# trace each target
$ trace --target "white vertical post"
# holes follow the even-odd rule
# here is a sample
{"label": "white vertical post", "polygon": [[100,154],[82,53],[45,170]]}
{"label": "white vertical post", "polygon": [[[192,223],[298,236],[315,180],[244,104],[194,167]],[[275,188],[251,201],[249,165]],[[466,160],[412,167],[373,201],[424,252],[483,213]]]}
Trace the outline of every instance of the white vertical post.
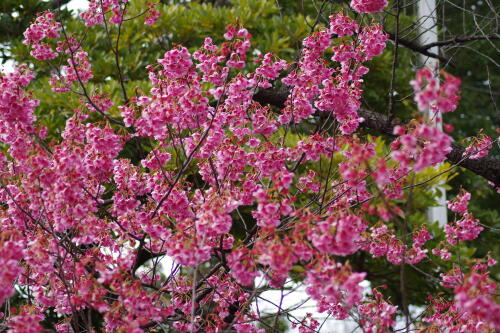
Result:
{"label": "white vertical post", "polygon": [[[437,29],[436,4],[436,0],[419,0],[417,3],[417,21],[419,25],[420,35],[419,41],[421,45],[437,42],[438,38]],[[439,225],[442,226],[446,224],[448,220],[446,208],[446,190],[440,188],[442,194],[438,198],[436,207],[430,207],[427,211],[427,215],[431,222],[438,221]],[[431,68],[435,71],[435,75],[439,75],[439,61],[435,58],[428,57],[422,54],[421,53],[419,59],[422,66],[427,66]],[[439,48],[436,45],[428,50],[435,54],[439,54]],[[440,120],[433,122],[439,129],[443,128],[442,120]],[[435,119],[428,110],[428,117]]]}
{"label": "white vertical post", "polygon": [[[419,41],[421,45],[437,42],[438,38],[437,31],[436,4],[435,0],[419,0],[417,3],[417,20],[419,32]],[[423,65],[438,65],[438,59],[428,57],[420,54],[420,60]],[[439,50],[437,46],[436,46],[429,49],[430,52],[437,54]]]}
{"label": "white vertical post", "polygon": [[[421,45],[437,42],[438,38],[437,29],[436,0],[419,0],[417,3],[417,20],[419,27],[420,36],[419,41]],[[440,226],[444,226],[447,222],[446,191],[441,188],[442,195],[438,199],[438,206],[428,208],[427,214],[429,219],[431,222],[438,221]],[[435,72],[436,77],[439,73],[439,63],[438,59],[419,54],[419,59],[422,66],[426,66],[432,68]],[[429,49],[429,51],[437,55],[440,49],[436,46]],[[442,119],[434,122],[438,128],[442,129]],[[429,110],[427,115],[431,118],[433,118]]]}

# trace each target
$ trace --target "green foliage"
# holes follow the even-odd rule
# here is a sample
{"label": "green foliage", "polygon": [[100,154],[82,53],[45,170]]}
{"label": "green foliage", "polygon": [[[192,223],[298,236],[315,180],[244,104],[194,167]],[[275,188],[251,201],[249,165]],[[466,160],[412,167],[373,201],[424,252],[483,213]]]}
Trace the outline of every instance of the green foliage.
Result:
{"label": "green foliage", "polygon": [[282,333],[287,332],[289,328],[287,322],[288,322],[285,317],[287,317],[285,315],[281,315],[277,317],[275,315],[271,315],[267,316],[264,315],[264,318],[262,318],[259,324],[259,328],[264,328],[266,333]]}

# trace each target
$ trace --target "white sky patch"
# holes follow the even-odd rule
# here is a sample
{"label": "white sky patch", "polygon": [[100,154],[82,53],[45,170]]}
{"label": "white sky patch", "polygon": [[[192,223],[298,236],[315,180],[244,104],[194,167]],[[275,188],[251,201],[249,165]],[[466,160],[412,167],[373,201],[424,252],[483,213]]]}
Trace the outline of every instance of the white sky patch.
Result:
{"label": "white sky patch", "polygon": [[88,7],[88,0],[71,0],[66,6],[68,9],[78,11],[83,11],[87,9]]}
{"label": "white sky patch", "polygon": [[[353,321],[348,319],[344,320],[337,320],[333,318],[326,313],[318,313],[316,306],[316,301],[310,299],[305,290],[306,286],[302,284],[298,284],[290,280],[285,283],[286,290],[283,291],[283,296],[280,290],[271,290],[261,293],[252,304],[252,308],[255,313],[260,312],[261,316],[278,312],[280,306],[282,310],[293,309],[289,312],[290,320],[294,322],[300,321],[305,318],[308,313],[311,313],[313,318],[317,320],[322,328],[318,331],[322,333],[333,332],[337,333],[352,332],[359,332],[355,329],[358,325]],[[361,284],[364,290],[364,294],[369,294],[371,290],[369,281],[365,280]],[[299,332],[298,327],[294,329],[290,326],[286,333],[294,333]],[[283,317],[286,319],[286,315]]]}
{"label": "white sky patch", "polygon": [[15,68],[15,64],[14,61],[10,60],[9,60],[4,64],[0,65],[0,71],[3,73],[10,73],[14,72]]}
{"label": "white sky patch", "polygon": [[[362,330],[355,321],[349,319],[343,320],[337,320],[333,318],[326,313],[318,313],[316,306],[316,302],[309,297],[305,291],[306,285],[287,280],[283,293],[279,290],[269,290],[262,293],[252,302],[252,311],[260,316],[264,316],[272,315],[278,312],[280,308],[283,310],[289,310],[289,319],[285,314],[281,319],[285,320],[289,326],[287,333],[299,333],[298,328],[291,328],[291,322],[299,322],[306,317],[307,313],[311,313],[313,318],[319,322],[321,329],[317,332],[324,333],[361,333]],[[173,259],[167,256],[163,256],[159,261],[160,269],[167,277],[173,272],[178,273],[175,269],[177,265]],[[420,316],[426,307],[418,307],[410,305],[411,318],[415,319]],[[364,280],[360,284],[363,288],[363,296],[371,295],[371,284],[368,280]],[[396,318],[395,330],[402,330],[405,326],[405,320],[401,315]],[[268,281],[261,276],[255,279],[255,285],[258,289],[264,287]],[[412,324],[410,330],[415,328]],[[143,272],[143,269],[138,270]]]}
{"label": "white sky patch", "polygon": [[[286,290],[282,294],[280,290],[270,290],[262,293],[252,304],[252,310],[256,313],[260,312],[262,316],[277,313],[280,307],[282,310],[293,309],[289,314],[293,322],[300,321],[310,312],[313,318],[319,322],[321,329],[317,332],[324,333],[355,333],[362,332],[362,330],[355,321],[350,319],[342,320],[337,320],[333,318],[326,313],[318,313],[316,306],[316,301],[310,299],[305,290],[306,286],[300,283],[300,285],[289,280],[285,284]],[[425,308],[409,305],[410,315],[413,319],[420,317]],[[397,316],[395,322],[394,330],[403,330],[405,327],[405,319],[401,316]],[[360,284],[363,288],[363,296],[371,295],[371,284],[368,280],[364,280]],[[294,329],[290,326],[286,333],[299,333],[298,327]],[[410,330],[415,329],[414,325],[410,325]],[[260,283],[258,277],[256,285]]]}

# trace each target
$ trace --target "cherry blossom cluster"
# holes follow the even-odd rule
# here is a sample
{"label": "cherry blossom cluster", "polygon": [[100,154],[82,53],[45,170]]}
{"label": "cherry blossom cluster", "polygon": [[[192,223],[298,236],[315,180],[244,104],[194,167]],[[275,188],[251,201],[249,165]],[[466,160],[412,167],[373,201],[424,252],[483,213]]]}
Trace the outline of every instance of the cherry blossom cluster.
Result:
{"label": "cherry blossom cluster", "polygon": [[492,142],[491,138],[483,134],[478,138],[476,139],[474,138],[472,143],[466,148],[462,156],[466,156],[470,159],[478,159],[488,155],[489,151],[492,147]]}
{"label": "cherry blossom cluster", "polygon": [[445,160],[447,155],[451,150],[451,138],[436,127],[425,123],[419,123],[414,127],[406,130],[401,126],[396,126],[393,133],[399,136],[391,145],[394,150],[391,155],[394,160],[400,163],[400,166],[409,167],[413,160],[413,170],[418,171],[430,166],[433,166]]}
{"label": "cherry blossom cluster", "polygon": [[[301,59],[298,64],[298,70],[294,71],[281,81],[285,84],[292,87],[291,98],[283,110],[279,120],[283,125],[290,122],[298,122],[312,115],[315,112],[312,101],[318,98],[313,104],[318,110],[332,112],[341,124],[340,128],[343,134],[352,134],[363,120],[357,113],[360,105],[362,77],[368,72],[368,68],[362,65],[363,61],[368,61],[383,51],[388,35],[384,33],[379,25],[363,27],[359,33],[359,26],[349,18],[341,13],[330,17],[330,26],[328,30],[319,31],[304,40],[304,46]],[[327,62],[321,57],[330,46],[332,37],[348,36],[352,37],[356,33],[358,38],[340,42],[341,43],[332,47],[334,54],[331,60],[340,63],[341,67],[337,69],[329,68]],[[348,23],[342,30],[338,25],[344,21]]]}
{"label": "cherry blossom cluster", "polygon": [[23,43],[32,47],[31,55],[36,59],[41,60],[49,60],[58,56],[57,52],[53,50],[49,43],[42,41],[45,39],[55,39],[59,38],[59,31],[61,27],[61,24],[55,20],[55,14],[49,11],[38,14],[38,15],[34,23],[30,25],[24,33],[24,39]]}
{"label": "cherry blossom cluster", "polygon": [[350,266],[341,264],[329,259],[320,259],[317,264],[310,268],[307,274],[307,283],[309,286],[306,290],[307,294],[313,299],[318,301],[318,310],[321,312],[327,311],[333,314],[336,319],[345,319],[352,307],[361,301],[362,297],[362,287],[358,284],[363,281],[367,273],[360,273],[352,272]]}
{"label": "cherry blossom cluster", "polygon": [[385,0],[352,0],[351,3],[351,7],[356,11],[360,13],[374,13],[382,11],[388,4],[389,3]]}
{"label": "cherry blossom cluster", "polygon": [[145,22],[146,25],[153,25],[157,22],[161,15],[161,14],[156,8],[155,4],[151,3],[152,2],[147,2],[147,7],[148,5],[149,9],[146,15]]}
{"label": "cherry blossom cluster", "polygon": [[2,137],[2,142],[11,143],[12,139],[9,140],[9,131],[8,127],[29,127],[36,119],[34,115],[35,108],[39,105],[39,101],[30,97],[32,96],[23,89],[34,79],[34,73],[29,71],[27,67],[20,67],[15,72],[4,75],[2,75],[0,85],[1,90],[0,99],[0,125]]}
{"label": "cherry blossom cluster", "polygon": [[462,190],[460,194],[452,200],[448,201],[448,205],[447,205],[450,210],[461,215],[464,215],[468,210],[468,206],[470,198],[471,200],[471,195],[469,192]]}
{"label": "cherry blossom cluster", "polygon": [[[104,23],[104,20],[108,20],[111,24],[122,24],[128,11],[127,8],[131,1],[127,0],[89,0],[88,9],[80,14],[81,17],[87,27]],[[156,9],[156,4],[147,1],[145,10],[140,15],[145,14],[145,18],[144,23],[147,25],[152,25],[156,23],[161,15],[160,11]],[[109,19],[106,17],[109,16]]]}
{"label": "cherry blossom cluster", "polygon": [[499,316],[500,305],[495,301],[494,296],[497,290],[497,284],[490,279],[487,268],[496,264],[495,260],[489,258],[486,262],[478,261],[472,264],[469,272],[464,272],[457,268],[454,269],[447,274],[442,274],[443,286],[453,289],[455,295],[453,300],[447,300],[440,297],[434,297],[430,296],[432,312],[422,319],[430,325],[424,332],[432,332],[433,329],[440,327],[446,327],[451,332],[458,332],[462,331],[478,333],[482,332],[497,331],[500,329],[500,314]]}
{"label": "cherry blossom cluster", "polygon": [[435,112],[439,112],[443,113],[455,111],[456,108],[460,99],[460,91],[459,89],[461,80],[443,71],[443,81],[439,82],[439,77],[437,77],[431,68],[425,67],[417,71],[415,79],[410,82],[415,92],[415,101],[420,111],[425,112],[429,111],[433,113]]}
{"label": "cherry blossom cluster", "polygon": [[351,36],[354,34],[359,32],[360,27],[358,23],[353,19],[348,16],[344,15],[343,11],[338,13],[330,16],[330,32],[340,38],[347,36]]}
{"label": "cherry blossom cluster", "polygon": [[317,330],[320,326],[320,322],[312,317],[312,313],[307,313],[305,317],[298,323],[294,323],[292,324],[292,328],[296,328],[298,327],[299,332],[302,333],[310,333],[317,332]]}
{"label": "cherry blossom cluster", "polygon": [[388,229],[386,225],[382,225],[380,226],[374,226],[364,240],[362,248],[374,257],[378,257],[385,256],[390,263],[397,265],[406,262],[411,264],[415,264],[420,262],[427,257],[427,249],[422,248],[428,240],[432,239],[432,236],[425,227],[417,228],[413,233],[413,246],[410,248],[399,239],[397,238],[392,230]]}
{"label": "cherry blossom cluster", "polygon": [[476,239],[480,233],[484,228],[479,225],[479,221],[468,211],[468,203],[471,197],[470,192],[463,191],[453,200],[448,202],[448,208],[462,217],[451,224],[447,224],[444,229],[446,233],[447,240],[450,244],[454,244],[458,241],[464,241]]}
{"label": "cherry blossom cluster", "polygon": [[360,234],[366,230],[368,224],[359,217],[351,215],[336,217],[331,215],[327,220],[319,222],[313,229],[309,238],[314,246],[321,252],[327,253],[340,256],[344,256],[355,253],[359,249],[360,245],[359,245],[361,238]]}
{"label": "cherry blossom cluster", "polygon": [[489,279],[489,274],[487,270],[487,265],[482,263],[478,263],[473,266],[472,271],[463,277],[463,282],[454,288],[456,306],[465,314],[464,318],[475,317],[491,326],[496,330],[500,330],[500,305],[496,303],[493,296],[497,289],[496,283]]}
{"label": "cherry blossom cluster", "polygon": [[69,54],[67,62],[68,62],[68,66],[62,66],[60,72],[54,73],[49,82],[54,92],[62,93],[71,91],[73,83],[85,83],[93,78],[93,73],[90,60],[87,52],[81,50],[75,51],[68,48],[64,51]]}
{"label": "cherry blossom cluster", "polygon": [[253,259],[247,248],[233,250],[227,258],[228,264],[231,269],[231,273],[235,280],[242,285],[249,286],[253,285],[255,279],[258,275]]}
{"label": "cherry blossom cluster", "polygon": [[85,23],[86,26],[90,26],[103,23],[107,13],[112,13],[111,17],[109,20],[111,23],[118,24],[122,22],[125,11],[122,5],[127,4],[128,0],[90,0],[88,5],[88,9],[84,12],[80,14]]}
{"label": "cherry blossom cluster", "polygon": [[273,54],[267,53],[260,62],[261,65],[255,70],[255,74],[259,75],[258,76],[259,80],[258,86],[262,88],[268,88],[273,85],[268,80],[274,80],[279,77],[280,71],[286,69],[288,65],[285,60],[281,60],[273,61]]}
{"label": "cherry blossom cluster", "polygon": [[234,26],[230,25],[226,27],[226,32],[224,36],[225,39],[232,42],[232,47],[228,48],[222,47],[221,54],[225,56],[229,56],[229,60],[227,62],[228,67],[238,68],[242,68],[245,66],[246,54],[251,45],[250,39],[251,35],[246,28],[242,28],[238,29]]}
{"label": "cherry blossom cluster", "polygon": [[24,250],[24,245],[21,240],[16,240],[16,234],[12,235],[8,240],[8,235],[4,232],[3,237],[7,239],[0,239],[0,263],[3,268],[0,274],[0,304],[10,297],[14,291],[13,285],[16,279],[23,270],[20,266],[20,262],[24,257],[23,248]]}
{"label": "cherry blossom cluster", "polygon": [[44,318],[43,314],[38,314],[34,311],[24,306],[16,315],[9,318],[9,324],[10,328],[9,332],[18,332],[35,333],[42,332],[43,328],[40,323]]}
{"label": "cherry blossom cluster", "polygon": [[384,300],[382,293],[376,289],[372,289],[373,299],[362,304],[358,308],[362,318],[360,322],[364,332],[370,333],[374,333],[388,330],[394,327],[395,323],[395,316],[397,311],[397,307]]}
{"label": "cherry blossom cluster", "polygon": [[299,258],[292,250],[292,243],[286,238],[283,242],[278,237],[259,242],[256,246],[256,250],[261,254],[258,259],[258,263],[268,266],[269,269],[266,273],[266,277],[269,281],[270,286],[277,288],[283,286],[290,270],[292,269],[294,263],[298,262]]}

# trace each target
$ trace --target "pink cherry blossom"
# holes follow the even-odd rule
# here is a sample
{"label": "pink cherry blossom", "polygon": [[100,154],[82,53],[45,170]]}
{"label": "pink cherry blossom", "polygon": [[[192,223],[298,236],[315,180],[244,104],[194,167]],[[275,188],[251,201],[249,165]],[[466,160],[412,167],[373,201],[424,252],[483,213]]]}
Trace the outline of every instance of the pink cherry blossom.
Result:
{"label": "pink cherry blossom", "polygon": [[308,272],[306,282],[309,286],[306,291],[314,300],[318,301],[318,310],[321,312],[328,310],[334,311],[334,316],[340,319],[344,319],[347,315],[348,311],[362,299],[362,289],[359,284],[365,277],[367,273],[356,273],[352,272],[350,267],[346,265],[342,265],[331,260],[327,260],[319,263]]}
{"label": "pink cherry blossom", "polygon": [[337,37],[341,38],[345,36],[351,36],[355,33],[359,33],[359,25],[356,21],[345,15],[341,12],[330,16],[330,33],[337,35]]}
{"label": "pink cherry blossom", "polygon": [[465,191],[462,190],[460,194],[451,201],[448,201],[448,208],[452,211],[457,213],[461,215],[464,215],[468,210],[468,206],[471,195],[469,192]]}
{"label": "pink cherry blossom", "polygon": [[489,151],[492,147],[492,141],[490,137],[486,136],[483,135],[482,137],[477,140],[474,140],[472,144],[467,147],[462,156],[466,156],[470,159],[478,159],[488,155]]}
{"label": "pink cherry blossom", "polygon": [[434,112],[436,110],[442,113],[451,112],[455,110],[458,104],[460,97],[460,92],[459,88],[461,80],[443,71],[443,82],[439,82],[439,78],[434,75],[433,71],[429,68],[422,68],[417,73],[415,79],[410,82],[414,89],[415,93],[415,100],[417,103],[419,110],[423,112],[430,110]]}
{"label": "pink cherry blossom", "polygon": [[356,11],[360,13],[373,13],[382,11],[387,5],[389,3],[385,0],[352,0],[351,3],[351,7]]}

